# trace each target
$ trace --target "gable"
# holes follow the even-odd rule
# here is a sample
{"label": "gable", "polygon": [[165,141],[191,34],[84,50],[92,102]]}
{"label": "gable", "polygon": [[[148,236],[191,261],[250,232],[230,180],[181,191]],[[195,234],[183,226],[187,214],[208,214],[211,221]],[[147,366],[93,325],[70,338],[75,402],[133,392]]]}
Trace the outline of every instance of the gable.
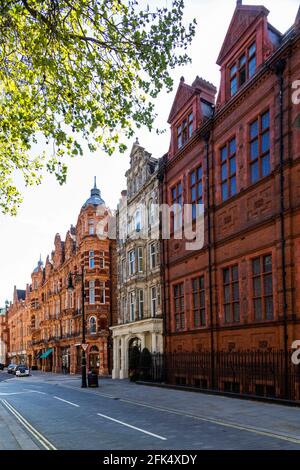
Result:
{"label": "gable", "polygon": [[270,12],[263,6],[252,6],[238,5],[235,11],[228,30],[219,55],[217,62],[218,66],[222,64],[224,59],[233,47],[241,38],[252,24],[262,15],[267,16]]}
{"label": "gable", "polygon": [[184,83],[184,79],[182,77],[181,80],[175,96],[171,110],[171,111],[168,118],[168,123],[170,124],[179,111],[181,111],[184,106],[193,96],[195,92],[194,88]]}

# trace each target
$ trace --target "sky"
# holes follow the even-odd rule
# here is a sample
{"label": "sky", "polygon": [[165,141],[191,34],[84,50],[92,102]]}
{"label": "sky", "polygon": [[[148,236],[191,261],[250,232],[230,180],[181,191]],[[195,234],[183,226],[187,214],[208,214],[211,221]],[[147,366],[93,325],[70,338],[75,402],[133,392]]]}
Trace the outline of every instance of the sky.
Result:
{"label": "sky", "polygon": [[[103,199],[111,209],[116,209],[121,190],[126,187],[125,173],[129,165],[129,155],[133,141],[128,143],[128,149],[125,155],[108,156],[100,152],[93,154],[86,151],[82,158],[69,160],[69,169],[66,185],[60,186],[52,175],[45,173],[42,185],[35,187],[28,187],[23,191],[24,200],[16,217],[0,214],[0,307],[4,306],[5,300],[12,300],[14,285],[23,290],[31,279],[31,273],[37,264],[40,255],[45,263],[46,256],[52,253],[55,233],[60,233],[63,240],[70,225],[76,223],[81,207],[89,196],[95,176]],[[215,64],[236,5],[236,0],[185,0],[185,19],[187,23],[196,17],[197,22],[196,35],[188,52],[193,62],[187,66],[177,68],[171,74],[174,81],[174,89],[172,93],[162,92],[156,102],[156,111],[158,115],[155,125],[167,131],[163,134],[150,133],[147,129],[140,129],[137,136],[141,145],[155,157],[159,159],[168,149],[170,136],[167,120],[180,78],[184,75],[186,83],[191,84],[197,75],[219,86],[219,67]],[[293,24],[299,7],[299,0],[270,0],[254,1],[244,0],[242,4],[262,4],[270,10],[269,22],[283,33]],[[164,6],[170,2],[164,0],[155,0],[157,4]]]}

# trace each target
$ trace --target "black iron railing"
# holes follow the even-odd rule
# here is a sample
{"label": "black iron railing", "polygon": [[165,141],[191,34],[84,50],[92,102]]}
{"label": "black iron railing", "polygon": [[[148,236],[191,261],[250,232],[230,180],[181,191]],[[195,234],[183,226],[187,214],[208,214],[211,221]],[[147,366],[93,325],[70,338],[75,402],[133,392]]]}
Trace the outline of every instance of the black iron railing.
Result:
{"label": "black iron railing", "polygon": [[[139,378],[146,381],[193,387],[201,389],[212,389],[222,392],[229,392],[242,395],[259,396],[272,398],[287,399],[300,402],[300,365],[294,365],[290,359],[287,371],[285,367],[285,358],[284,351],[267,351],[255,350],[253,351],[238,351],[232,352],[224,351],[214,352],[214,387],[212,387],[211,360],[212,356],[210,351],[166,353],[162,354],[152,354],[151,366],[139,368]],[[286,374],[288,381],[288,390],[285,389]]]}

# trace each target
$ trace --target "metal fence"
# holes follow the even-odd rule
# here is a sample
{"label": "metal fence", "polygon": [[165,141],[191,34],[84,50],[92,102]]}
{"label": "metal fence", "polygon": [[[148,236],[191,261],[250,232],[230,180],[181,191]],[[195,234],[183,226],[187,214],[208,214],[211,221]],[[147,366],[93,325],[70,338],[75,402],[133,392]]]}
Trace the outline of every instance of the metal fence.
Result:
{"label": "metal fence", "polygon": [[[150,382],[163,383],[197,388],[205,390],[209,389],[224,392],[229,392],[242,395],[259,396],[274,398],[287,399],[300,402],[300,365],[294,365],[291,360],[292,351],[289,355],[288,369],[286,372],[284,351],[266,351],[257,350],[253,351],[238,351],[234,352],[220,351],[214,353],[213,358],[210,351],[187,353],[176,353],[152,354],[151,367],[139,367],[139,379]],[[212,369],[212,359],[215,363]]]}

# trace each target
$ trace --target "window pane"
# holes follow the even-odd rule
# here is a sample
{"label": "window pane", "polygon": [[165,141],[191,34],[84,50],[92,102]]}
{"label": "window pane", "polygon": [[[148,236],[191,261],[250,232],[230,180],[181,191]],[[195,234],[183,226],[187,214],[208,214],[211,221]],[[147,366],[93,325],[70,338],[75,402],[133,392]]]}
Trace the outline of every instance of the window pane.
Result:
{"label": "window pane", "polygon": [[228,268],[226,269],[224,269],[223,272],[223,280],[224,284],[228,284],[230,281],[230,273]]}
{"label": "window pane", "polygon": [[268,256],[264,256],[263,261],[264,272],[272,272],[272,256],[270,255],[266,255]]}
{"label": "window pane", "polygon": [[204,307],[205,303],[205,294],[203,290],[200,294],[200,306],[203,307]]}
{"label": "window pane", "polygon": [[262,135],[262,152],[264,153],[269,150],[270,146],[270,141],[269,130]]}
{"label": "window pane", "polygon": [[262,175],[263,177],[269,175],[270,173],[270,155],[268,154],[263,157],[262,158]]}
{"label": "window pane", "polygon": [[225,322],[230,322],[230,305],[226,305],[224,306],[225,314]]}
{"label": "window pane", "polygon": [[203,275],[200,279],[200,289],[204,289],[204,277]]}
{"label": "window pane", "polygon": [[193,124],[191,124],[193,123],[189,124],[189,137],[191,137],[193,132]]}
{"label": "window pane", "polygon": [[237,77],[236,77],[232,79],[231,82],[231,96],[232,96],[236,93],[238,88],[237,87]]}
{"label": "window pane", "polygon": [[197,174],[198,180],[202,179],[202,167],[199,167],[197,170]]}
{"label": "window pane", "polygon": [[225,148],[221,149],[221,161],[224,162],[227,158],[227,147],[223,147]]}
{"label": "window pane", "polygon": [[227,183],[223,183],[222,186],[222,200],[226,200],[228,197],[228,187]]}
{"label": "window pane", "polygon": [[200,313],[201,317],[201,326],[205,326],[206,322],[205,315],[205,309],[201,309]]}
{"label": "window pane", "polygon": [[226,163],[222,165],[221,170],[221,175],[222,181],[226,180],[228,175],[227,170],[227,165]]}
{"label": "window pane", "polygon": [[251,180],[253,184],[259,180],[259,171],[258,162],[255,162],[255,163],[251,165]]}
{"label": "window pane", "polygon": [[266,298],[265,299],[265,305],[266,319],[271,320],[269,319],[273,319],[273,299],[272,297],[268,297]]}
{"label": "window pane", "polygon": [[192,218],[193,220],[196,219],[197,214],[196,203],[193,203],[192,206]]}
{"label": "window pane", "polygon": [[235,322],[239,322],[240,320],[240,312],[239,303],[234,303],[233,307],[234,313],[234,320]]}
{"label": "window pane", "polygon": [[224,289],[224,299],[226,303],[229,302],[230,302],[230,288],[229,286],[225,286]]}
{"label": "window pane", "polygon": [[257,275],[260,274],[261,270],[260,263],[260,258],[257,258],[252,261],[252,262],[253,275]]}
{"label": "window pane", "polygon": [[239,300],[239,287],[238,283],[234,283],[233,286],[233,292],[232,290],[233,300],[235,301]]}
{"label": "window pane", "polygon": [[191,193],[191,199],[193,203],[196,199],[196,189],[197,188],[193,187]]}
{"label": "window pane", "polygon": [[244,66],[240,71],[239,77],[240,81],[240,86],[242,86],[246,81],[246,69]]}
{"label": "window pane", "polygon": [[262,115],[261,119],[262,129],[263,131],[268,128],[269,128],[270,124],[270,115],[269,111],[267,112],[263,115]]}
{"label": "window pane", "polygon": [[256,57],[253,57],[249,62],[249,78],[250,78],[255,74],[256,68]]}
{"label": "window pane", "polygon": [[230,186],[231,196],[233,196],[237,193],[236,184],[236,177],[232,177],[230,180]]}
{"label": "window pane", "polygon": [[256,51],[256,43],[253,43],[249,48],[249,56],[251,57]]}
{"label": "window pane", "polygon": [[230,73],[231,77],[237,72],[237,66],[235,65],[230,69]]}
{"label": "window pane", "polygon": [[261,296],[261,278],[259,277],[253,279],[253,284],[254,296],[257,297]]}
{"label": "window pane", "polygon": [[194,170],[191,174],[191,185],[194,185],[196,180],[196,175]]}
{"label": "window pane", "polygon": [[238,266],[234,266],[233,268],[232,266],[232,280],[234,281],[238,281]]}
{"label": "window pane", "polygon": [[235,174],[236,172],[236,158],[234,157],[230,159],[230,174],[231,176]]}
{"label": "window pane", "polygon": [[199,294],[195,293],[193,295],[193,307],[196,308],[198,307],[198,295]]}
{"label": "window pane", "polygon": [[177,140],[178,149],[180,149],[182,145],[182,139],[181,135],[179,136],[178,137],[178,142]]}
{"label": "window pane", "polygon": [[258,120],[257,120],[251,124],[250,127],[250,135],[251,139],[257,136],[258,134]]}
{"label": "window pane", "polygon": [[236,139],[232,139],[230,142],[229,146],[230,152],[231,155],[236,152]]}
{"label": "window pane", "polygon": [[182,186],[180,182],[177,187],[178,191],[178,195],[181,195],[182,193]]}
{"label": "window pane", "polygon": [[254,160],[258,158],[259,154],[259,143],[258,139],[257,139],[252,142],[251,141],[250,148],[250,156],[251,160]]}
{"label": "window pane", "polygon": [[240,59],[239,64],[240,62],[240,66],[243,66],[246,62],[246,55],[243,55]]}
{"label": "window pane", "polygon": [[267,297],[268,296],[273,294],[272,281],[272,274],[271,274],[264,276],[264,293]]}
{"label": "window pane", "polygon": [[262,308],[261,299],[255,299],[254,302],[254,307],[255,319],[259,320],[262,319]]}
{"label": "window pane", "polygon": [[202,196],[203,194],[203,188],[202,183],[198,183],[198,197]]}

